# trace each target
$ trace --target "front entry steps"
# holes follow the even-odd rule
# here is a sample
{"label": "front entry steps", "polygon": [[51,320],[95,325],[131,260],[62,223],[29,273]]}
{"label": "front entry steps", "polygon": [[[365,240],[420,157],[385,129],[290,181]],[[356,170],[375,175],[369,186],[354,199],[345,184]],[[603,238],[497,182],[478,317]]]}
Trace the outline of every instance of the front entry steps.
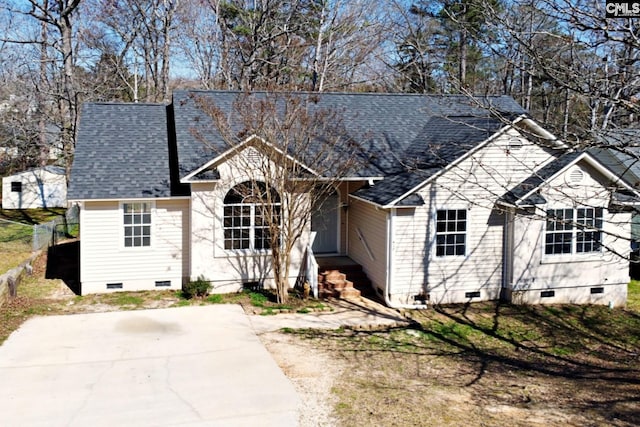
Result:
{"label": "front entry steps", "polygon": [[331,297],[345,299],[359,298],[363,292],[371,289],[371,282],[362,268],[363,267],[347,257],[328,257],[326,258],[317,258],[318,266],[318,289],[320,298],[327,298]]}

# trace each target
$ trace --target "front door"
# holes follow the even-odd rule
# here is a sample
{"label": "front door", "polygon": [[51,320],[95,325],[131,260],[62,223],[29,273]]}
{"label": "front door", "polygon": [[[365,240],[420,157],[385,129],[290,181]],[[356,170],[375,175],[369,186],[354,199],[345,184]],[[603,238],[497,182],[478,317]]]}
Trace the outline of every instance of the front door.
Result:
{"label": "front door", "polygon": [[314,241],[312,245],[312,249],[315,254],[332,253],[338,253],[339,216],[339,198],[338,194],[334,192],[325,199],[318,205],[314,206],[311,221],[311,230],[317,233]]}

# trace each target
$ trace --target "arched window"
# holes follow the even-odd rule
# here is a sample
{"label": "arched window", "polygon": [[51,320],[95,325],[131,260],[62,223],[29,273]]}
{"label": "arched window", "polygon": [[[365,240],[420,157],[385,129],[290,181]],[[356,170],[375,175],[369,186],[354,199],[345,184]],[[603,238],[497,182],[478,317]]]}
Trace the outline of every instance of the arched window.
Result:
{"label": "arched window", "polygon": [[236,250],[243,249],[256,250],[269,249],[271,245],[271,229],[280,225],[280,198],[277,192],[272,189],[268,191],[265,183],[259,182],[244,182],[232,188],[226,195],[224,199],[224,216],[223,220],[224,238],[224,247],[228,250]]}

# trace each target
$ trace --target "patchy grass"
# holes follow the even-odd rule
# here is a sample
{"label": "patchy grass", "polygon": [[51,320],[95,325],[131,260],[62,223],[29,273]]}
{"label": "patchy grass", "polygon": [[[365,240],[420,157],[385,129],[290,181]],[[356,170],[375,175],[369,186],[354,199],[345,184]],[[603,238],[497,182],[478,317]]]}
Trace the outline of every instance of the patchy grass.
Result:
{"label": "patchy grass", "polygon": [[220,294],[212,294],[208,296],[207,296],[206,300],[208,303],[215,304],[220,304],[224,302],[224,297]]}
{"label": "patchy grass", "polygon": [[17,266],[22,262],[29,258],[32,252],[32,243],[33,225],[49,221],[57,216],[64,214],[65,209],[40,209],[18,210],[6,210],[0,209],[0,274],[1,274]]}
{"label": "patchy grass", "polygon": [[334,384],[335,410],[341,425],[356,426],[383,425],[459,425],[532,426],[598,425],[629,426],[640,425],[640,313],[634,303],[640,297],[637,283],[630,286],[630,303],[627,309],[609,309],[605,306],[517,306],[495,302],[439,307],[434,309],[406,312],[415,322],[411,328],[382,331],[304,331],[286,330],[324,351],[346,367]]}
{"label": "patchy grass", "polygon": [[640,312],[640,281],[636,280],[630,280],[632,281],[629,283],[628,290],[627,309],[637,312]]}
{"label": "patchy grass", "polygon": [[0,209],[0,219],[4,219],[16,222],[33,225],[49,221],[54,218],[65,214],[66,209],[62,208],[50,208],[48,209]]}
{"label": "patchy grass", "polygon": [[8,301],[0,307],[0,344],[27,319],[33,315],[64,314],[174,307],[213,304],[240,304],[247,313],[268,315],[287,311],[292,312],[298,310],[305,312],[323,311],[331,308],[316,300],[301,300],[295,293],[291,295],[291,304],[283,305],[274,303],[275,298],[270,291],[247,291],[229,294],[213,294],[200,298],[195,298],[176,290],[128,292],[118,292],[80,296],[74,295],[61,281],[44,279],[46,264],[46,252],[34,262],[34,274],[24,279],[19,286],[17,298]]}
{"label": "patchy grass", "polygon": [[8,299],[0,308],[0,345],[16,329],[26,320],[30,317],[36,315],[59,314],[64,313],[64,306],[61,302],[50,297],[60,286],[60,282],[56,280],[48,280],[44,279],[44,271],[46,264],[46,257],[43,255],[36,259],[33,264],[34,270],[34,275],[24,277],[18,288],[18,296],[14,299]]}

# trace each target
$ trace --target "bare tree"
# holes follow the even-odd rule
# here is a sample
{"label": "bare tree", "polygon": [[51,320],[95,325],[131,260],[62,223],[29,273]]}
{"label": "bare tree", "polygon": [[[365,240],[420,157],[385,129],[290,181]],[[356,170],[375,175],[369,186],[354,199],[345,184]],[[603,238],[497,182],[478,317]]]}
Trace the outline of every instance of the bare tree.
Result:
{"label": "bare tree", "polygon": [[534,114],[538,114],[547,127],[577,144],[584,145],[586,140],[595,140],[597,135],[610,128],[629,126],[636,120],[638,109],[637,94],[640,89],[640,81],[638,69],[640,54],[638,19],[607,18],[602,4],[588,1],[573,2],[569,1],[526,0],[514,3],[509,11],[500,11],[487,5],[484,12],[489,14],[492,28],[501,33],[510,46],[517,48],[521,59],[512,59],[510,63],[520,74],[523,102]]}
{"label": "bare tree", "polygon": [[376,86],[380,77],[375,65],[379,63],[378,57],[382,55],[384,41],[390,25],[384,22],[384,15],[380,2],[368,0],[344,1],[345,0],[321,1],[319,17],[311,23],[315,25],[312,34],[316,35],[310,51],[311,59],[311,89],[319,92],[349,89],[357,89],[364,86],[370,88]]}
{"label": "bare tree", "polygon": [[[40,146],[44,145],[46,140],[44,136],[48,125],[58,126],[62,154],[69,172],[71,158],[75,145],[75,135],[78,117],[79,91],[76,82],[76,63],[75,28],[78,22],[77,13],[80,0],[29,0],[26,4],[8,6],[6,10],[10,15],[26,17],[39,25],[34,26],[39,31],[31,33],[21,31],[13,38],[5,40],[14,44],[39,46],[38,73],[34,81],[39,120]],[[43,153],[41,161],[46,161]]]}
{"label": "bare tree", "polygon": [[[140,99],[151,102],[166,101],[170,99],[170,68],[175,28],[175,16],[180,5],[180,0],[115,0],[107,2],[98,2],[95,7],[91,45],[116,59],[115,64],[123,76],[134,73],[136,79],[132,89],[134,99]],[[137,74],[139,70],[141,74],[140,87],[137,86]]]}
{"label": "bare tree", "polygon": [[[344,177],[366,161],[356,144],[351,141],[343,129],[340,117],[344,112],[322,106],[321,95],[263,93],[239,94],[231,110],[219,107],[209,98],[195,96],[196,101],[200,108],[211,117],[228,150],[239,150],[251,145],[261,156],[234,156],[236,173],[247,178],[244,185],[236,187],[237,197],[250,199],[261,210],[257,216],[262,227],[258,245],[260,249],[269,250],[271,265],[278,301],[283,302],[287,300],[293,252],[300,253],[309,230],[312,212],[328,196],[334,192],[336,187]],[[235,247],[231,236],[224,235],[228,249],[241,249],[242,246]],[[203,144],[211,144],[201,134]]]}
{"label": "bare tree", "polygon": [[176,48],[195,74],[202,88],[207,89],[213,89],[217,86],[221,62],[221,53],[219,17],[219,2],[210,0],[188,0],[183,2],[176,18],[178,30],[176,37]]}

